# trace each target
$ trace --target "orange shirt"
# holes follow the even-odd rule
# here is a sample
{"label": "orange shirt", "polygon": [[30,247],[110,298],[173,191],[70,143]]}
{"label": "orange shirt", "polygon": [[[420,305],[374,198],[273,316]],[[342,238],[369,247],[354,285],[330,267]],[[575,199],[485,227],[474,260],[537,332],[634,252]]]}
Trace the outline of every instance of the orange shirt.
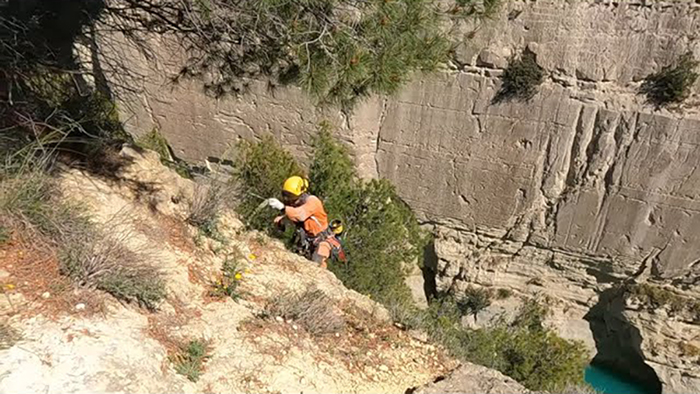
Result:
{"label": "orange shirt", "polygon": [[303,226],[305,230],[309,235],[314,236],[325,230],[328,226],[327,214],[320,199],[317,197],[312,195],[308,195],[302,205],[297,207],[287,206],[285,208],[285,215],[291,220],[295,222],[303,222]]}

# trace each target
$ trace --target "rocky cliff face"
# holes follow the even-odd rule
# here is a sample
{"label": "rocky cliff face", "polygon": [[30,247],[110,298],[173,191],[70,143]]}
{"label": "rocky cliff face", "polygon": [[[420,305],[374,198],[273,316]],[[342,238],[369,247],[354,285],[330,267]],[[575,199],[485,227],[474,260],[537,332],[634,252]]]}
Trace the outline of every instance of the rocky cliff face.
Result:
{"label": "rocky cliff face", "polygon": [[[125,46],[119,56],[132,58],[144,78],[131,84],[139,89],[124,96],[123,110],[130,130],[137,135],[158,126],[182,158],[197,161],[224,155],[238,139],[274,134],[302,155],[318,121],[329,120],[355,151],[362,175],[388,178],[397,185],[402,196],[436,232],[434,268],[438,290],[461,289],[470,284],[508,288],[523,296],[541,292],[557,300],[553,322],[567,336],[584,340],[593,348],[594,340],[583,317],[600,302],[599,294],[620,280],[652,278],[671,281],[695,293],[700,254],[700,171],[700,114],[697,109],[698,86],[683,106],[667,111],[648,106],[637,92],[642,79],[688,50],[700,58],[700,6],[697,2],[603,1],[508,1],[493,20],[466,21],[450,26],[452,35],[461,40],[450,68],[437,75],[419,76],[396,97],[370,99],[352,114],[318,109],[297,89],[268,90],[265,83],[252,80],[250,93],[237,99],[219,101],[202,96],[194,81],[172,88],[165,83],[167,74],[182,63],[177,51],[164,51],[155,60],[142,58]],[[530,102],[493,103],[508,57],[528,47],[549,76]],[[682,381],[664,378],[679,371],[677,363],[653,364],[667,391],[700,391],[700,368],[697,364],[684,367]],[[678,341],[666,331],[652,329],[649,320],[633,319],[639,327],[641,344],[628,343],[644,360],[650,357],[645,341]]]}
{"label": "rocky cliff face", "polygon": [[[154,268],[160,271],[167,287],[167,296],[154,312],[124,304],[94,289],[78,288],[62,281],[55,255],[34,241],[33,233],[18,232],[0,246],[0,276],[3,291],[0,304],[0,393],[32,392],[93,393],[135,392],[144,393],[175,392],[200,393],[223,392],[288,393],[402,393],[407,389],[431,382],[459,365],[443,351],[393,326],[387,310],[366,297],[346,288],[333,274],[286,250],[280,242],[268,239],[264,234],[246,232],[242,223],[230,212],[221,212],[218,241],[198,235],[197,230],[185,224],[188,202],[203,189],[162,165],[156,152],[139,153],[127,147],[119,154],[120,171],[107,178],[75,169],[62,171],[58,181],[65,197],[82,206],[96,224],[104,225],[110,232],[126,234],[119,242],[128,249],[147,254]],[[317,309],[305,317],[269,316],[269,306],[310,289],[327,304],[324,313]],[[189,381],[183,373],[178,348],[191,340],[200,338],[208,342],[209,353],[198,380]],[[234,261],[240,276],[234,292],[241,297],[235,301],[225,294],[218,298],[212,291],[224,264]],[[309,329],[310,318],[334,322],[333,329],[320,332]],[[496,384],[500,374],[493,374],[495,380],[483,379],[480,384]],[[466,371],[483,368],[465,363]]]}

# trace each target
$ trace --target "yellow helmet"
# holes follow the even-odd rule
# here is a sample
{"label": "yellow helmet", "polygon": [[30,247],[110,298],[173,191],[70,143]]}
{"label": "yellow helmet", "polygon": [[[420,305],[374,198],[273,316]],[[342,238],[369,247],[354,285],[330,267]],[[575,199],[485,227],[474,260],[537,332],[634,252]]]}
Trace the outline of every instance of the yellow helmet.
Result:
{"label": "yellow helmet", "polygon": [[308,181],[300,176],[292,176],[285,180],[283,187],[283,192],[298,197],[307,191],[308,187]]}

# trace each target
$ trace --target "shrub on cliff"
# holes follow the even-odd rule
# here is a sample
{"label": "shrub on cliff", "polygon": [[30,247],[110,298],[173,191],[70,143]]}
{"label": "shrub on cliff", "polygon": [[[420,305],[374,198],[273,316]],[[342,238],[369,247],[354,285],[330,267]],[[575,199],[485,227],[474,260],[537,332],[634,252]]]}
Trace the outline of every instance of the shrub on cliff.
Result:
{"label": "shrub on cliff", "polygon": [[525,101],[529,100],[536,94],[538,86],[543,82],[544,76],[544,70],[537,64],[535,54],[526,49],[519,57],[512,57],[501,78],[502,82],[501,88],[494,99],[495,102],[499,102],[514,99]]}
{"label": "shrub on cliff", "polygon": [[411,315],[410,327],[424,329],[432,339],[440,343],[454,356],[460,359],[493,368],[513,378],[532,390],[557,392],[567,386],[583,384],[583,372],[588,360],[587,352],[582,343],[565,340],[552,331],[543,327],[541,323],[545,319],[546,308],[534,301],[527,302],[520,310],[515,320],[509,324],[501,320],[489,327],[475,330],[463,327],[460,322],[462,312],[454,297],[444,295],[439,298],[432,300],[427,311],[416,311]]}
{"label": "shrub on cliff", "polygon": [[649,102],[657,106],[662,106],[674,103],[682,102],[690,93],[690,89],[698,78],[697,68],[699,63],[694,57],[691,51],[680,57],[674,64],[664,67],[661,71],[647,76],[641,87],[641,92],[646,95]]}
{"label": "shrub on cliff", "polygon": [[[399,298],[405,301],[410,300],[410,293],[404,282],[406,274],[404,265],[413,263],[420,257],[424,240],[413,212],[398,196],[393,186],[387,180],[374,180],[366,182],[358,178],[349,152],[333,138],[328,130],[323,130],[314,138],[312,159],[309,168],[310,192],[322,198],[330,219],[337,218],[342,220],[345,228],[344,245],[349,263],[330,263],[330,268],[346,286],[382,301]],[[276,212],[257,208],[263,198],[279,196],[281,186],[287,176],[303,173],[299,164],[286,152],[268,138],[256,144],[244,143],[238,162],[238,177],[240,194],[243,201],[238,210],[253,227],[272,231],[270,224]]]}
{"label": "shrub on cliff", "polygon": [[343,221],[345,227],[344,246],[350,263],[331,265],[331,269],[347,286],[360,292],[371,295],[381,302],[398,299],[410,300],[409,291],[404,282],[406,275],[406,265],[414,263],[420,258],[425,241],[413,212],[399,197],[390,182],[386,180],[361,181],[358,177],[348,150],[334,139],[328,130],[321,130],[314,140],[314,149],[310,169],[312,191],[324,199],[329,216]]}

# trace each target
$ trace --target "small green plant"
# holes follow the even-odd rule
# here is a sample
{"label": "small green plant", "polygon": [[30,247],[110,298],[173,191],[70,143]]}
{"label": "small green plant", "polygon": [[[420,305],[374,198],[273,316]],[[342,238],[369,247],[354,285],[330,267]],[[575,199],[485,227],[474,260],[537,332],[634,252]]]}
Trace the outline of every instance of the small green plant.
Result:
{"label": "small green plant", "polygon": [[7,243],[10,239],[11,234],[10,229],[2,225],[0,225],[0,245]]}
{"label": "small green plant", "polygon": [[186,221],[190,224],[197,227],[202,235],[219,241],[224,243],[224,237],[220,232],[218,226],[220,213],[226,204],[226,200],[230,191],[228,186],[219,182],[212,181],[207,184],[197,184],[194,195],[189,207],[189,213]]}
{"label": "small green plant", "polygon": [[280,294],[270,300],[267,304],[265,310],[266,314],[271,317],[281,317],[287,320],[292,320],[298,323],[308,332],[313,335],[318,336],[333,334],[340,332],[345,327],[345,322],[342,316],[334,310],[334,302],[323,291],[316,289],[308,289],[301,293],[288,292]]}
{"label": "small green plant", "polygon": [[647,100],[658,107],[674,103],[682,102],[690,94],[690,90],[698,77],[696,70],[699,63],[694,57],[691,51],[680,57],[674,64],[665,67],[659,72],[649,75],[642,84],[640,91],[647,96]]}
{"label": "small green plant", "polygon": [[476,316],[481,311],[487,308],[491,305],[492,292],[488,289],[469,286],[456,301],[457,305],[464,316],[465,315],[470,314]]}
{"label": "small green plant", "polygon": [[538,86],[544,81],[544,70],[537,63],[535,54],[529,50],[525,50],[519,57],[512,57],[501,78],[502,82],[501,88],[494,99],[495,102],[499,102],[514,99],[524,101],[528,101],[536,94]]}
{"label": "small green plant", "polygon": [[243,278],[244,273],[235,259],[231,258],[227,258],[223,263],[220,275],[213,285],[211,295],[215,297],[229,297],[237,301],[241,296],[238,290],[238,288]]}
{"label": "small green plant", "polygon": [[543,328],[543,324],[549,312],[547,307],[537,300],[533,299],[529,299],[521,306],[520,310],[513,323],[515,326],[527,328],[531,330],[540,330]]}
{"label": "small green plant", "polygon": [[509,298],[512,296],[512,290],[505,288],[499,288],[496,293],[496,299],[501,300]]}
{"label": "small green plant", "polygon": [[143,135],[135,141],[136,146],[145,149],[151,150],[155,152],[159,155],[162,164],[174,170],[180,176],[187,179],[192,179],[193,175],[191,167],[185,162],[178,159],[174,156],[167,140],[160,132],[157,128],[153,128],[151,131]]}
{"label": "small green plant", "polygon": [[21,339],[21,335],[12,327],[8,324],[4,322],[0,322],[0,350],[4,350],[9,348],[13,346],[17,342]]}
{"label": "small green plant", "polygon": [[201,376],[205,363],[210,357],[210,343],[204,339],[193,339],[182,345],[176,353],[170,357],[171,362],[174,364],[176,372],[185,376],[189,380],[193,382],[197,382]]}
{"label": "small green plant", "polygon": [[465,17],[492,18],[497,13],[500,8],[502,0],[485,0],[481,1],[475,0],[457,0],[454,9],[453,7],[452,13]]}
{"label": "small green plant", "polygon": [[647,283],[640,283],[638,284],[629,284],[624,287],[624,290],[628,296],[633,296],[639,299],[646,306],[649,311],[654,311],[664,307],[668,309],[671,313],[689,312],[692,316],[697,316],[700,311],[700,302],[681,295],[665,287]]}
{"label": "small green plant", "polygon": [[153,128],[151,131],[143,135],[135,141],[137,146],[143,149],[148,149],[154,151],[160,156],[161,160],[168,161],[174,161],[170,150],[169,145],[166,139],[157,128]]}

